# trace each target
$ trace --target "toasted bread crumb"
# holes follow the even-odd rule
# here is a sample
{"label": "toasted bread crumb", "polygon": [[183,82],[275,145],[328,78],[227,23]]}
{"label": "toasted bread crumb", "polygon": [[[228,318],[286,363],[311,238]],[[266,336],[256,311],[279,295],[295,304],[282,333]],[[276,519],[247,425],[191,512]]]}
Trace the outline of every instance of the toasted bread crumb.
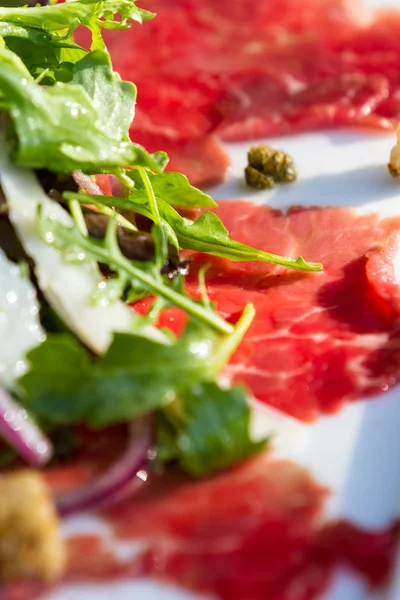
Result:
{"label": "toasted bread crumb", "polygon": [[61,576],[65,562],[65,555],[64,546],[60,535],[59,522],[52,499],[51,495],[42,477],[39,473],[29,470],[21,470],[10,474],[0,475],[0,580],[4,580],[28,578],[51,580]]}

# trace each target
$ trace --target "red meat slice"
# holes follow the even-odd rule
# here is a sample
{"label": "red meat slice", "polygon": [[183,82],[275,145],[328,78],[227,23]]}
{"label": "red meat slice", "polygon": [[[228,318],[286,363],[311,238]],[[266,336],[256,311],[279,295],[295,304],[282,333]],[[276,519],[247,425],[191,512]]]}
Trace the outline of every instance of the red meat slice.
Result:
{"label": "red meat slice", "polygon": [[382,302],[382,309],[387,311],[388,315],[394,319],[396,319],[400,312],[400,287],[399,282],[400,272],[396,272],[396,265],[398,262],[398,256],[400,256],[400,236],[397,231],[385,239],[372,250],[369,254],[368,261],[366,267],[366,274],[373,289],[375,290],[378,297]]}
{"label": "red meat slice", "polygon": [[[174,161],[187,150],[181,143],[201,139],[215,131],[225,140],[238,140],[319,128],[353,124],[392,129],[400,117],[400,13],[380,13],[373,17],[357,0],[273,0],[255,3],[248,0],[223,1],[171,0],[154,0],[147,6],[158,14],[154,21],[126,32],[107,32],[106,36],[112,53],[115,67],[124,78],[134,80],[138,87],[138,111],[131,133],[133,138],[146,134],[159,138],[159,149],[167,140]],[[201,182],[203,175],[200,171],[194,179]]]}
{"label": "red meat slice", "polygon": [[[264,250],[294,257],[301,255],[310,260],[323,262],[323,273],[301,273],[261,263],[234,263],[207,255],[195,254],[187,282],[189,291],[197,295],[197,269],[204,263],[212,264],[206,275],[208,293],[222,315],[232,321],[236,320],[247,303],[252,302],[256,309],[256,316],[247,334],[224,372],[231,380],[245,383],[257,399],[304,420],[312,420],[322,413],[335,412],[343,403],[385,391],[400,378],[400,280],[395,268],[399,246],[400,218],[381,219],[378,214],[361,215],[351,209],[329,208],[293,208],[287,213],[246,202],[224,202],[216,210],[233,238]],[[180,332],[182,324],[182,313],[171,308],[162,316],[162,324]]]}
{"label": "red meat slice", "polygon": [[[194,482],[172,473],[149,484],[133,499],[126,500],[103,514],[112,531],[104,541],[93,535],[78,536],[69,540],[69,562],[64,582],[98,582],[145,576],[166,579],[189,588],[208,593],[223,600],[315,600],[327,588],[336,567],[346,566],[360,573],[370,584],[379,585],[385,582],[392,565],[399,531],[396,524],[382,531],[366,532],[344,522],[321,523],[326,493],[302,467],[288,461],[274,460],[265,454],[232,471],[204,481]],[[3,590],[2,600],[34,600],[49,591],[47,586],[24,583],[18,583]],[[143,542],[142,553],[119,558],[113,551],[117,543],[134,541]]]}
{"label": "red meat slice", "polygon": [[109,518],[117,535],[124,540],[145,536],[149,549],[140,559],[143,574],[172,579],[181,585],[216,594],[218,598],[241,600],[281,599],[280,593],[288,591],[300,577],[302,590],[324,587],[329,579],[330,568],[325,569],[313,563],[312,548],[325,493],[300,466],[284,461],[274,461],[265,456],[238,469],[205,482],[193,483],[172,489],[169,480],[167,493],[163,487],[151,503],[145,496],[139,504],[139,510],[133,510],[128,506],[111,511]]}
{"label": "red meat slice", "polygon": [[189,179],[192,185],[199,187],[208,187],[219,183],[223,181],[230,166],[230,159],[217,137],[213,135],[209,135],[194,141],[189,141],[175,142],[159,135],[150,134],[144,131],[139,131],[134,134],[135,142],[141,144],[150,152],[162,150],[168,153],[170,160],[167,166],[166,170],[184,173]]}
{"label": "red meat slice", "polygon": [[126,506],[112,511],[110,520],[121,539],[145,535],[149,548],[140,559],[142,574],[166,578],[198,591],[210,593],[223,600],[313,600],[320,597],[329,584],[335,567],[345,565],[357,571],[372,584],[381,585],[390,573],[399,532],[396,525],[375,533],[363,531],[345,522],[321,524],[324,490],[316,484],[305,470],[291,462],[274,460],[264,456],[230,472],[209,480],[161,493],[156,500],[149,503],[145,497],[137,510]]}
{"label": "red meat slice", "polygon": [[300,40],[292,37],[286,48],[268,49],[273,66],[256,73],[243,73],[232,79],[218,105],[222,118],[217,130],[224,139],[235,140],[343,125],[360,125],[390,129],[396,125],[400,114],[400,46],[399,42],[400,14],[394,14],[390,17],[383,14],[366,27],[353,24],[352,29],[337,31],[326,36],[326,31]]}
{"label": "red meat slice", "polygon": [[[304,87],[299,85],[300,92],[292,93],[273,81],[270,76],[262,75],[240,78],[231,87],[219,105],[223,119],[216,130],[225,140],[233,141],[317,129],[323,126],[360,125],[392,130],[394,124],[391,119],[380,114],[383,104],[388,102],[389,91],[387,78],[381,75],[345,74],[337,77],[332,77],[322,82],[314,83]],[[288,85],[296,85],[295,81]]]}

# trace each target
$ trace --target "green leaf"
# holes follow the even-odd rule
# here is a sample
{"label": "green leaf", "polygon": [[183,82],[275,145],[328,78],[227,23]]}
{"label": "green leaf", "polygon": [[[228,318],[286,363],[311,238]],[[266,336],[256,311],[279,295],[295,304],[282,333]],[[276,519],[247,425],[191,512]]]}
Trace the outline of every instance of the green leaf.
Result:
{"label": "green leaf", "polygon": [[68,424],[84,422],[93,427],[104,427],[114,423],[126,421],[169,404],[195,382],[211,380],[215,375],[212,357],[220,338],[209,330],[192,322],[187,328],[182,338],[171,345],[164,345],[133,334],[116,334],[106,355],[95,361],[74,338],[66,334],[50,334],[42,345],[31,351],[27,357],[31,369],[19,381],[25,406],[38,418],[56,424]]}
{"label": "green leaf", "polygon": [[[46,70],[46,80],[41,82],[51,86],[57,80],[69,81],[73,75],[70,66],[86,55],[87,51],[72,41],[60,38],[57,34],[23,24],[14,24],[0,21],[0,37],[4,39],[7,48],[19,56],[35,79]],[[67,78],[64,72],[67,64],[69,68],[69,72]]]}
{"label": "green leaf", "polygon": [[79,169],[88,173],[108,172],[124,166],[145,166],[157,171],[158,165],[151,156],[141,147],[123,139],[111,138],[104,124],[104,114],[98,112],[82,85],[58,83],[51,87],[42,87],[36,84],[20,59],[8,50],[0,48],[0,89],[5,97],[9,113],[13,123],[16,136],[12,150],[13,161],[21,166],[39,169],[46,168],[56,172],[71,172]]}
{"label": "green leaf", "polygon": [[160,172],[164,170],[167,165],[169,161],[169,157],[167,153],[164,151],[157,151],[151,155],[153,158],[157,163],[159,167],[159,169],[158,169]]}
{"label": "green leaf", "polygon": [[136,97],[136,88],[134,84],[126,81],[122,81],[118,73],[113,72],[109,54],[101,49],[90,53],[75,65],[72,82],[83,87],[90,98],[92,105],[96,110],[98,116],[97,125],[112,140],[121,140],[128,136],[128,130],[133,120]]}
{"label": "green leaf", "polygon": [[[31,364],[32,370],[25,375],[20,381],[21,389],[24,394],[29,394],[29,401],[25,404],[37,418],[45,420],[49,423],[57,423],[80,422],[79,414],[82,409],[79,396],[72,402],[74,396],[85,382],[85,374],[90,364],[89,354],[85,351],[76,339],[69,334],[49,334],[45,342],[37,348],[40,352],[28,353],[27,357]],[[49,398],[49,393],[53,393],[53,398]],[[51,404],[48,411],[46,406]]]}
{"label": "green leaf", "polygon": [[303,271],[322,271],[322,264],[305,261],[302,257],[291,259],[253,248],[231,239],[227,230],[217,215],[211,212],[205,212],[194,222],[190,220],[183,218],[169,207],[166,211],[164,207],[162,213],[177,235],[181,247],[194,250],[235,261],[258,261],[276,264]]}
{"label": "green leaf", "polygon": [[87,52],[71,40],[64,40],[52,32],[42,28],[34,27],[18,20],[18,23],[14,23],[6,21],[0,21],[0,37],[4,38],[7,42],[12,39],[25,40],[29,41],[34,46],[51,46],[59,48],[67,48],[78,49],[82,52]]}
{"label": "green leaf", "polygon": [[179,401],[177,411],[173,405],[165,410],[158,422],[158,438],[160,458],[165,461],[178,460],[181,468],[196,477],[204,476],[230,467],[262,450],[266,447],[266,441],[254,442],[250,436],[250,411],[245,392],[242,388],[221,389],[215,382],[198,384],[187,389]]}
{"label": "green leaf", "polygon": [[107,279],[100,282],[92,295],[93,302],[100,306],[107,306],[115,302],[123,297],[128,286],[128,278],[125,276],[112,276]]}
{"label": "green leaf", "polygon": [[[67,260],[80,263],[86,260],[95,260],[100,263],[107,264],[114,271],[121,276],[127,276],[131,285],[135,291],[151,293],[162,297],[167,301],[179,307],[200,321],[209,325],[221,332],[228,334],[233,333],[233,327],[209,307],[205,307],[180,291],[177,291],[171,283],[160,275],[158,257],[165,247],[165,241],[156,240],[156,250],[157,258],[156,262],[137,262],[131,261],[124,257],[119,249],[116,234],[116,219],[110,219],[104,240],[99,240],[89,236],[82,235],[77,227],[67,226],[56,219],[39,213],[37,220],[38,231],[44,241],[54,246],[59,250],[63,252]],[[82,199],[83,194],[74,194],[71,199]],[[96,199],[101,197],[96,195]]]}
{"label": "green leaf", "polygon": [[92,33],[92,49],[103,48],[104,44],[101,37],[101,29],[127,29],[132,21],[140,22],[153,18],[153,14],[137,7],[133,0],[76,0],[68,2],[41,7],[26,7],[22,8],[0,7],[0,21],[34,27],[58,34],[60,38],[70,38],[78,26],[86,26]]}
{"label": "green leaf", "polygon": [[[173,172],[166,172],[168,173],[149,174],[149,178],[156,198],[174,206],[194,208],[207,208],[216,207],[217,205],[211,197],[200,190],[192,186],[186,176],[182,174]],[[135,183],[135,190],[132,194],[132,199],[136,202],[146,202],[147,198],[145,190],[141,179],[134,170],[128,173]]]}
{"label": "green leaf", "polygon": [[[211,212],[205,212],[195,221],[182,217],[172,206],[158,198],[158,208],[164,225],[171,228],[177,238],[180,248],[190,249],[235,261],[257,261],[281,265],[293,269],[303,271],[322,271],[322,264],[306,261],[301,257],[292,259],[256,249],[231,239],[227,230],[216,214]],[[123,210],[131,210],[152,219],[152,212],[144,201],[140,203],[135,202],[136,192],[131,192],[127,198],[122,198],[103,196],[94,196],[97,202]],[[81,202],[90,203],[91,196],[67,192],[63,195],[67,199],[77,199]]]}

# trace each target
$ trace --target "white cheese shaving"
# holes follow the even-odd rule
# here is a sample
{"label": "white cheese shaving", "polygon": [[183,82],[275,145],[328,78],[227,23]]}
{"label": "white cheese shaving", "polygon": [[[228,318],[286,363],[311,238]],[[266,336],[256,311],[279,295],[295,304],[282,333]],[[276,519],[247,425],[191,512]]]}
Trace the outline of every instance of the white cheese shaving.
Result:
{"label": "white cheese shaving", "polygon": [[34,287],[28,279],[22,277],[19,266],[7,259],[0,249],[0,380],[0,384],[6,387],[11,387],[15,380],[27,371],[27,363],[24,357],[29,350],[39,345],[45,338],[45,333],[40,323],[39,316],[39,308]]}
{"label": "white cheese shaving", "polygon": [[[44,214],[57,219],[67,225],[72,224],[72,218],[58,203],[50,199],[44,192],[32,171],[14,166],[10,161],[4,144],[0,139],[0,181],[9,209],[9,217],[27,254],[34,260],[36,276],[41,290],[51,306],[66,324],[86,345],[99,354],[104,353],[110,344],[114,332],[133,332],[135,320],[131,309],[120,300],[106,306],[96,305],[91,297],[102,277],[95,261],[88,261],[79,265],[69,263],[61,252],[41,239],[36,228],[37,207],[41,206]],[[165,336],[154,328],[149,326],[136,332],[161,342],[165,342]]]}

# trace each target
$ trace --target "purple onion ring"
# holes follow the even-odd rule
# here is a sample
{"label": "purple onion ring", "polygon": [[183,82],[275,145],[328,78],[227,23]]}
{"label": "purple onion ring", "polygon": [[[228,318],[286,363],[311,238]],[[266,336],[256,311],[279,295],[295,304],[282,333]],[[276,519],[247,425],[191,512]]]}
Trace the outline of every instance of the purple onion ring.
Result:
{"label": "purple onion ring", "polygon": [[147,480],[149,463],[152,457],[153,429],[150,418],[142,418],[133,422],[130,432],[130,441],[126,451],[110,468],[91,483],[74,491],[65,493],[56,498],[56,504],[59,514],[63,516],[100,507],[119,499],[124,491],[133,491]]}
{"label": "purple onion ring", "polygon": [[52,455],[52,447],[51,443],[32,420],[26,410],[17,404],[4,388],[0,388],[0,434],[14,449],[18,454],[30,464],[34,466],[41,466],[48,462]]}

